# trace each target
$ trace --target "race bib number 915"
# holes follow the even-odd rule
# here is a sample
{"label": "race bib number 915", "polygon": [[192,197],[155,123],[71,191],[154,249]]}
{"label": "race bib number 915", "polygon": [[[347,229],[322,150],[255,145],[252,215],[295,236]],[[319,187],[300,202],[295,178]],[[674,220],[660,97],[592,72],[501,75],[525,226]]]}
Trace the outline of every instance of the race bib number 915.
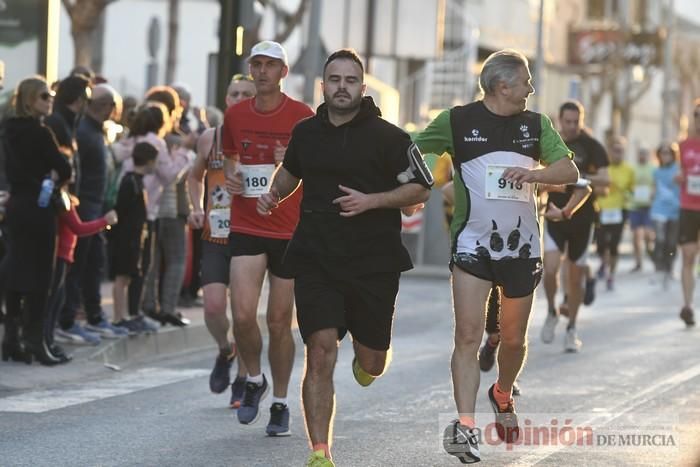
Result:
{"label": "race bib number 915", "polygon": [[262,164],[258,165],[241,165],[240,168],[243,178],[244,189],[243,196],[246,197],[258,197],[269,191],[270,182],[275,168],[275,164]]}
{"label": "race bib number 915", "polygon": [[486,169],[485,188],[485,197],[489,199],[508,200],[513,201],[528,202],[531,200],[530,191],[530,184],[526,183],[516,182],[509,181],[503,178],[503,172],[511,166],[503,165],[493,165],[489,164]]}

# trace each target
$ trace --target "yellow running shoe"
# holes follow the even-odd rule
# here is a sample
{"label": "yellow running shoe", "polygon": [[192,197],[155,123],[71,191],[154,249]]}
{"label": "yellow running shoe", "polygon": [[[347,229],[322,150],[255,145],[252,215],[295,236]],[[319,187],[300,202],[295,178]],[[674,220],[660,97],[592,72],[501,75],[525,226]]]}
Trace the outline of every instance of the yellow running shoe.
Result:
{"label": "yellow running shoe", "polygon": [[370,385],[376,378],[366,372],[362,369],[357,361],[357,358],[353,358],[352,367],[353,375],[355,379],[361,386],[366,387]]}
{"label": "yellow running shoe", "polygon": [[305,467],[335,467],[335,464],[330,459],[326,458],[324,450],[319,450],[311,453]]}

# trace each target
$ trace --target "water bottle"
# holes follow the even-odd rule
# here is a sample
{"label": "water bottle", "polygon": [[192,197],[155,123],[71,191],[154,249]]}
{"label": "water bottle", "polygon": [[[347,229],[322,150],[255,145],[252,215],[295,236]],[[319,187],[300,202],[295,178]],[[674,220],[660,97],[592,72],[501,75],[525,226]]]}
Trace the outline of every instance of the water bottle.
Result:
{"label": "water bottle", "polygon": [[38,199],[38,206],[42,208],[48,207],[54,188],[54,182],[49,176],[42,181],[41,188]]}

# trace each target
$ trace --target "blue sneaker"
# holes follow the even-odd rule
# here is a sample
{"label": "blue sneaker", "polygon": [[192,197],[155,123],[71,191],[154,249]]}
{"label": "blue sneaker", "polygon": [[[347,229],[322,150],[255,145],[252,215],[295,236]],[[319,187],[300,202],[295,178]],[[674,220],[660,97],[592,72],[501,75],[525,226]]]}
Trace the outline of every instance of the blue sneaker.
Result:
{"label": "blue sneaker", "polygon": [[275,437],[290,436],[291,434],[289,427],[290,413],[287,405],[280,403],[273,403],[270,409],[270,420],[266,429],[267,436]]}
{"label": "blue sneaker", "polygon": [[116,327],[126,329],[130,336],[142,334],[149,334],[156,333],[159,329],[157,325],[142,315],[139,315],[127,320],[123,319],[120,321],[112,324]]}
{"label": "blue sneaker", "polygon": [[65,330],[60,328],[60,327],[55,330],[55,341],[61,343],[95,345],[99,345],[101,342],[100,336],[91,332],[86,331],[84,328],[77,323],[74,323],[70,328]]}
{"label": "blue sneaker", "polygon": [[233,360],[237,354],[234,346],[232,346],[230,351],[226,354],[226,350],[220,351],[216,358],[214,367],[211,372],[209,381],[210,391],[214,393],[219,394],[225,391],[231,383],[230,382],[230,371]]}
{"label": "blue sneaker", "polygon": [[245,391],[242,403],[237,412],[238,419],[241,424],[252,424],[256,422],[259,417],[259,405],[262,399],[264,399],[269,389],[269,386],[264,375],[263,376],[263,383],[259,385],[255,383],[247,382]]}
{"label": "blue sneaker", "polygon": [[87,330],[98,334],[102,337],[108,339],[117,339],[128,336],[129,332],[126,328],[118,327],[113,325],[103,318],[100,322],[94,325],[88,323],[85,327]]}
{"label": "blue sneaker", "polygon": [[233,383],[231,385],[231,391],[230,408],[235,409],[239,409],[245,393],[246,383],[246,376],[237,376]]}

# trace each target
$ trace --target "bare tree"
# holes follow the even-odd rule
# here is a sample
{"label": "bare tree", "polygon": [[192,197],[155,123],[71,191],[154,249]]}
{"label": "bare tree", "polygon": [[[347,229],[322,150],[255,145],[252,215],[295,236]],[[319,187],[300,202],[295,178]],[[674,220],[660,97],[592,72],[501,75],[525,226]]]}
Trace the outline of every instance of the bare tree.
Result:
{"label": "bare tree", "polygon": [[[282,25],[281,31],[275,31],[274,41],[281,43],[285,42],[301,22],[310,4],[310,0],[299,0],[299,3],[295,11],[289,12],[282,8],[277,0],[256,0],[263,8],[272,10]],[[255,24],[244,32],[244,43],[246,46],[245,54],[249,53],[249,48],[254,44],[261,40],[260,31],[262,20],[262,15],[256,19]]]}
{"label": "bare tree", "polygon": [[71,34],[73,38],[75,55],[74,62],[75,66],[81,66],[92,67],[92,62],[94,51],[94,34],[99,24],[101,16],[108,5],[117,0],[61,0],[71,21]]}

